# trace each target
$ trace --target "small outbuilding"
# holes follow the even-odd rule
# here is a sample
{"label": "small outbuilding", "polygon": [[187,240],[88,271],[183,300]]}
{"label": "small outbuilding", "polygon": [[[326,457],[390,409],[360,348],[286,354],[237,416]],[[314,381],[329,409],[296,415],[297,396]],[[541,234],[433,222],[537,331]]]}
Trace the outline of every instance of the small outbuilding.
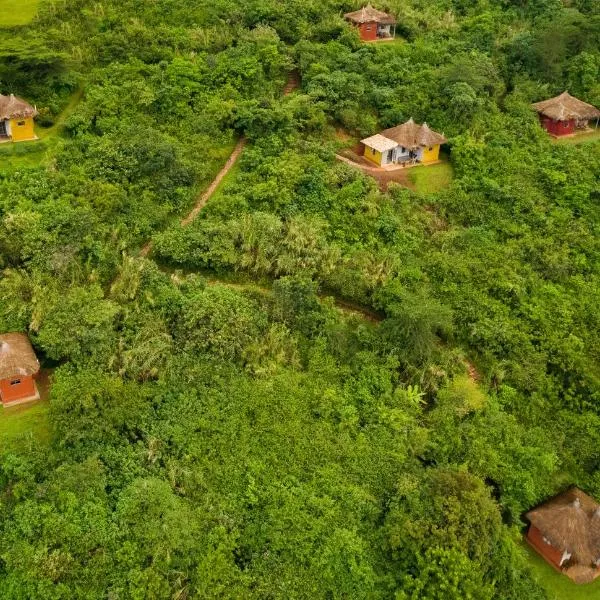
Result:
{"label": "small outbuilding", "polygon": [[374,8],[369,4],[357,11],[344,14],[345,19],[358,28],[361,40],[366,41],[372,41],[390,39],[394,39],[395,33],[396,20],[390,15]]}
{"label": "small outbuilding", "polygon": [[11,141],[15,142],[33,140],[37,139],[34,129],[34,117],[38,114],[37,109],[29,104],[24,100],[12,94],[6,96],[0,94],[0,141]]}
{"label": "small outbuilding", "polygon": [[414,122],[412,118],[406,122],[393,128],[387,129],[371,137],[361,140],[364,150],[363,154],[365,158],[379,166],[398,164],[414,164],[419,163],[426,164],[438,161],[440,148],[447,140],[444,135],[430,129],[426,123],[421,125]]}
{"label": "small outbuilding", "polygon": [[527,513],[526,517],[530,523],[526,538],[529,544],[549,563],[577,583],[588,583],[600,576],[600,505],[592,498],[574,486],[567,491],[558,495]]}
{"label": "small outbuilding", "polygon": [[40,369],[40,365],[28,337],[21,333],[8,333],[0,335],[0,399],[3,406],[9,406],[39,399],[39,393],[36,385],[35,378]]}
{"label": "small outbuilding", "polygon": [[596,126],[600,117],[600,112],[597,108],[574,97],[566,91],[561,94],[553,98],[532,104],[532,108],[538,113],[542,127],[550,134],[557,137],[574,134],[577,130],[586,129],[589,125],[589,121],[596,120]]}

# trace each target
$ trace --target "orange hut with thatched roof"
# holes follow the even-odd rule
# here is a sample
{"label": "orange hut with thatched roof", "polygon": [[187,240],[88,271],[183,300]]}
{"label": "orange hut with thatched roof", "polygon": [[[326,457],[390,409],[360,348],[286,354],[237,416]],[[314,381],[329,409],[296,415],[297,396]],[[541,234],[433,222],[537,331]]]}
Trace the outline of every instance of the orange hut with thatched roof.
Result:
{"label": "orange hut with thatched roof", "polygon": [[0,399],[4,407],[39,399],[39,393],[34,378],[40,370],[40,366],[32,346],[27,336],[21,333],[7,333],[0,336]]}
{"label": "orange hut with thatched roof", "polygon": [[600,505],[592,498],[574,486],[567,491],[558,495],[527,513],[526,517],[530,523],[526,538],[529,544],[549,563],[577,583],[587,583],[600,576]]}
{"label": "orange hut with thatched roof", "polygon": [[0,94],[0,141],[10,141],[17,142],[37,139],[34,129],[34,118],[37,114],[37,109],[22,99],[12,94],[6,96]]}
{"label": "orange hut with thatched roof", "polygon": [[390,15],[374,8],[369,4],[357,11],[344,14],[345,19],[357,27],[361,40],[366,41],[372,41],[388,39],[394,39],[396,20]]}
{"label": "orange hut with thatched roof", "polygon": [[565,91],[561,94],[553,98],[532,104],[532,108],[538,113],[542,125],[546,131],[552,135],[557,137],[574,134],[577,129],[584,129],[588,127],[589,121],[596,120],[596,125],[600,117],[600,112],[597,108],[574,97]]}

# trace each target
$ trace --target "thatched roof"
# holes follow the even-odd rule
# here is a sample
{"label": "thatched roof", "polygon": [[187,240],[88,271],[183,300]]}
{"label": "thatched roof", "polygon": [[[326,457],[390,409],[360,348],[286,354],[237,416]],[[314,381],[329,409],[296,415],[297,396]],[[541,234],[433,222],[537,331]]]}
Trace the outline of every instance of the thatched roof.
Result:
{"label": "thatched roof", "polygon": [[360,9],[360,10],[344,14],[344,18],[357,24],[372,22],[383,24],[395,24],[396,20],[391,15],[373,8],[369,3],[367,6]]}
{"label": "thatched roof", "polygon": [[39,370],[40,366],[28,337],[24,334],[20,333],[8,333],[0,335],[0,379],[7,379],[22,376],[28,376],[36,374]]}
{"label": "thatched roof", "polygon": [[560,95],[550,99],[532,104],[532,107],[539,113],[554,120],[561,121],[573,119],[593,119],[600,118],[600,112],[597,108],[574,97],[565,91]]}
{"label": "thatched roof", "polygon": [[420,125],[415,123],[412,118],[405,123],[395,127],[382,131],[381,135],[394,141],[401,146],[411,149],[436,145],[446,143],[447,139],[441,134],[430,129],[426,123]]}
{"label": "thatched roof", "polygon": [[391,149],[395,148],[398,144],[394,141],[387,138],[380,134],[376,134],[368,138],[361,140],[361,143],[368,147],[380,152],[384,152]]}
{"label": "thatched roof", "polygon": [[572,488],[567,491],[555,497],[526,514],[527,518],[557,550],[570,552],[571,556],[566,566],[571,568],[577,565],[589,568],[595,568],[597,561],[600,561],[600,505],[592,498],[577,488]]}
{"label": "thatched roof", "polygon": [[0,95],[0,120],[3,120],[15,118],[27,118],[37,115],[37,110],[21,98],[20,98],[11,94],[8,96]]}

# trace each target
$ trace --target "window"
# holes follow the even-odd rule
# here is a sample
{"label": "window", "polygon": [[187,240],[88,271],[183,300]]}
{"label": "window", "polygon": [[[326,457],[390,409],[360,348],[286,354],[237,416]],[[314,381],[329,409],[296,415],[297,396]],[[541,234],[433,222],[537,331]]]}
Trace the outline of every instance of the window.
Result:
{"label": "window", "polygon": [[23,126],[25,125],[25,121],[20,121],[18,122],[17,123],[18,126]]}
{"label": "window", "polygon": [[366,30],[369,31],[371,31],[371,24],[367,24],[366,26]]}
{"label": "window", "polygon": [[11,386],[18,385],[22,382],[21,381],[20,379],[13,379],[15,380],[11,380],[10,383]]}
{"label": "window", "polygon": [[429,147],[428,150],[431,151],[433,150],[433,147]]}
{"label": "window", "polygon": [[401,153],[404,153],[402,154],[406,153],[406,149],[405,147],[401,147]]}
{"label": "window", "polygon": [[376,154],[376,150],[373,148],[371,148],[371,152],[373,156],[374,155]]}

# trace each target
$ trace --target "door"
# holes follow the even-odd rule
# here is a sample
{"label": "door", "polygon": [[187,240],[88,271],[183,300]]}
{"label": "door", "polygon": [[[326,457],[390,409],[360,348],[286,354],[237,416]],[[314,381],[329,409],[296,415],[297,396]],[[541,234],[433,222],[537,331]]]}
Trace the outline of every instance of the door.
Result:
{"label": "door", "polygon": [[7,126],[7,122],[5,121],[0,121],[0,137],[4,137],[8,136]]}

